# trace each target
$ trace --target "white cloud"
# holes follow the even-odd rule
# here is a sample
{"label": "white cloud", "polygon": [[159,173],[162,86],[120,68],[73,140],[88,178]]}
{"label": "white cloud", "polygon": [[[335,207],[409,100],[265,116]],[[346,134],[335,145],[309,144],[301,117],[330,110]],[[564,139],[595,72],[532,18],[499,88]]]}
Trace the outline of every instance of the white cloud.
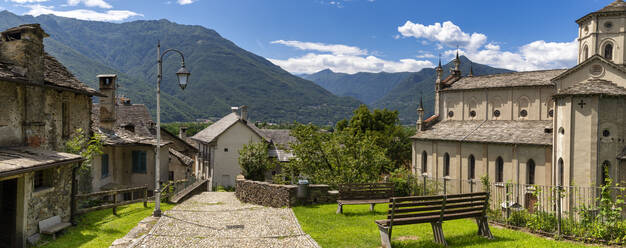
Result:
{"label": "white cloud", "polygon": [[67,5],[72,6],[76,6],[81,3],[88,7],[96,7],[109,9],[113,6],[103,0],[68,0],[67,3]]}
{"label": "white cloud", "polygon": [[449,21],[426,26],[418,23],[412,23],[411,21],[407,21],[404,25],[398,27],[397,29],[403,37],[413,37],[419,39],[424,39],[444,44],[450,47],[454,47],[458,46],[470,50],[475,50],[482,46],[487,41],[487,36],[480,33],[472,33],[471,35],[462,31],[460,27]]}
{"label": "white cloud", "polygon": [[[578,44],[577,39],[570,42],[546,42],[542,40],[532,42],[522,46],[516,51],[502,51],[500,46],[490,43],[485,46],[485,49],[474,51],[460,51],[471,60],[478,63],[485,64],[496,67],[509,69],[519,71],[524,71],[561,68],[567,68],[576,65]],[[444,53],[449,57],[454,56],[457,50],[449,50]]]}
{"label": "white cloud", "polygon": [[368,54],[367,50],[364,50],[357,47],[338,44],[329,44],[312,42],[290,41],[281,40],[271,41],[271,44],[281,44],[287,46],[296,48],[302,50],[314,51],[325,52],[329,52],[336,55],[364,55]]}
{"label": "white cloud", "polygon": [[416,56],[418,58],[436,58],[438,57],[431,53],[424,53]]}
{"label": "white cloud", "polygon": [[[465,55],[471,60],[475,62],[492,66],[497,67],[520,71],[561,68],[571,67],[576,64],[577,56],[577,41],[567,42],[547,42],[542,40],[531,42],[520,47],[513,51],[507,51],[501,50],[501,46],[496,42],[491,42],[487,43],[487,36],[480,33],[472,33],[471,35],[462,31],[460,27],[449,21],[426,26],[421,24],[408,21],[403,25],[398,27],[398,30],[403,37],[413,37],[417,39],[421,42],[427,41],[436,42],[435,47],[440,50],[445,48],[443,46],[456,48],[457,44],[461,49],[461,53]],[[453,57],[457,50],[449,50],[444,53],[447,57]]]}
{"label": "white cloud", "polygon": [[37,3],[46,2],[50,0],[8,0],[8,1],[21,4],[30,3]]}
{"label": "white cloud", "polygon": [[198,0],[177,0],[177,3],[181,5],[186,5],[191,4],[197,1]]}
{"label": "white cloud", "polygon": [[144,16],[141,14],[126,10],[109,10],[105,12],[99,12],[91,10],[82,9],[78,9],[65,11],[58,11],[53,9],[55,8],[51,6],[33,5],[25,6],[31,9],[25,14],[30,15],[37,16],[46,14],[50,14],[58,16],[79,19],[83,20],[98,21],[120,21],[136,16]]}
{"label": "white cloud", "polygon": [[388,72],[418,71],[424,68],[434,66],[430,61],[410,59],[403,59],[396,61],[385,60],[369,54],[366,50],[357,47],[337,44],[328,44],[307,42],[278,40],[270,43],[275,44],[280,44],[304,50],[316,51],[322,53],[311,53],[298,57],[289,58],[284,60],[276,59],[268,59],[273,63],[292,73],[300,74],[303,73],[314,73],[321,70],[330,69],[336,72],[350,73],[365,72],[379,72],[383,71]]}

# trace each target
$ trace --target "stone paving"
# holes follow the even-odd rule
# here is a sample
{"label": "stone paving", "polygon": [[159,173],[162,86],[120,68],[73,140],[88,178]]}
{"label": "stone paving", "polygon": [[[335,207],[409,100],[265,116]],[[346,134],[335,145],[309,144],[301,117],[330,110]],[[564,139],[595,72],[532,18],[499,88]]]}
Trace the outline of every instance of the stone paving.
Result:
{"label": "stone paving", "polygon": [[165,212],[151,231],[131,247],[272,247],[315,248],[319,246],[310,236],[303,232],[291,208],[272,208],[249,204],[239,202],[231,192],[205,192],[189,199],[170,210]]}

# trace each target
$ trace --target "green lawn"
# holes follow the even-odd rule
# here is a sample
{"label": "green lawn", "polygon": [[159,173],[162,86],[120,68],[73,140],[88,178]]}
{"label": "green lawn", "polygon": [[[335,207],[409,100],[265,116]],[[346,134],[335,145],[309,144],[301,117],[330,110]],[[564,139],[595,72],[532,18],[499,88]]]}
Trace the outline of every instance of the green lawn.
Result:
{"label": "green lawn", "polygon": [[[91,212],[78,217],[78,225],[66,229],[63,234],[57,235],[57,239],[49,242],[40,247],[52,248],[57,247],[109,247],[113,241],[124,236],[143,219],[152,214],[154,207],[153,203],[148,203],[148,208],[144,208],[142,203],[137,203],[119,207],[117,210],[118,216],[113,215],[112,209],[107,209]],[[161,203],[161,209],[166,210],[171,209],[174,205],[165,203]]]}
{"label": "green lawn", "polygon": [[[325,205],[299,206],[293,209],[304,231],[314,239],[323,247],[381,247],[379,232],[374,220],[386,218],[384,213],[387,209],[387,205],[380,204],[376,206],[374,213],[369,212],[369,205],[352,205],[344,206],[344,215],[335,214],[337,204],[327,204]],[[477,235],[477,225],[473,220],[468,219],[443,222],[444,234],[449,245],[455,247],[529,247],[533,248],[546,247],[588,247],[587,245],[563,241],[556,241],[523,232],[500,228],[490,225],[491,230],[495,238],[494,240],[488,240]],[[440,247],[433,240],[432,230],[430,224],[417,224],[395,227],[393,229],[392,242],[393,248],[400,247],[404,248],[415,247]]]}

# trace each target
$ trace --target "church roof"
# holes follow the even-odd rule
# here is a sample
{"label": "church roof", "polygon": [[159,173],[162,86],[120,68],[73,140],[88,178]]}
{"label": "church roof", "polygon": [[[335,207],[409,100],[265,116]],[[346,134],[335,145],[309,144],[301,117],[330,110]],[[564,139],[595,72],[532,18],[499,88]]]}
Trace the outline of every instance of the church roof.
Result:
{"label": "church roof", "polygon": [[557,98],[560,97],[576,95],[591,95],[614,96],[626,96],[626,89],[617,85],[613,82],[601,79],[592,79],[577,83],[570,87],[563,90],[561,90],[553,96]]}
{"label": "church roof", "polygon": [[626,11],[626,3],[621,0],[617,0],[599,10],[588,14],[583,17],[575,21],[579,24],[584,21],[589,17],[600,14],[608,14],[621,13],[625,13]]}
{"label": "church roof", "polygon": [[[215,140],[223,133],[238,122],[243,122],[240,118],[236,113],[231,113],[221,119],[198,133],[191,138],[194,140],[199,141],[205,143],[210,143]],[[250,122],[248,121],[244,122],[244,124],[260,137],[265,140],[269,142],[269,138],[266,137],[264,133]]]}
{"label": "church roof", "polygon": [[543,70],[539,71],[517,72],[487,75],[481,76],[463,77],[443,90],[445,91],[464,90],[492,88],[524,87],[537,86],[553,86],[551,79],[567,71],[563,69],[558,69],[556,70]]}
{"label": "church roof", "polygon": [[552,121],[502,121],[498,120],[476,121],[457,121],[449,120],[440,122],[423,131],[420,131],[410,138],[420,140],[433,140],[450,141],[467,142],[488,143],[511,144],[538,145],[552,145],[552,133],[545,130],[552,128]]}

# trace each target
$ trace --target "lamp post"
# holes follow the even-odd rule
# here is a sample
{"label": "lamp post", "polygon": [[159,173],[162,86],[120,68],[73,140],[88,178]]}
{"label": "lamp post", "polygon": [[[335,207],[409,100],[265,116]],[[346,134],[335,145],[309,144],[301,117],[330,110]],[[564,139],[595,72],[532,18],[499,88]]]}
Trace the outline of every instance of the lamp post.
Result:
{"label": "lamp post", "polygon": [[156,115],[157,121],[156,128],[157,140],[155,160],[155,188],[154,192],[155,196],[155,209],[153,213],[154,217],[161,217],[160,200],[160,146],[161,142],[160,127],[160,86],[162,78],[162,62],[163,56],[169,52],[175,52],[180,55],[182,60],[181,67],[176,73],[178,80],[179,86],[184,90],[187,85],[190,73],[185,67],[184,56],[182,52],[178,50],[174,49],[167,49],[161,55],[160,48],[160,40],[157,45],[158,72],[157,79],[156,99],[157,105]]}

